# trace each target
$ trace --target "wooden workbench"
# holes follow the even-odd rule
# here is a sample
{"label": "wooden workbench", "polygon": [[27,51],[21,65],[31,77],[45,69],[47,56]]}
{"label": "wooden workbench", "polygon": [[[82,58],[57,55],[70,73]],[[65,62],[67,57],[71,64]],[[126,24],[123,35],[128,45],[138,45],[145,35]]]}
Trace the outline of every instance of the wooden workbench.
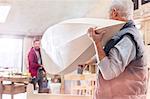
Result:
{"label": "wooden workbench", "polygon": [[[29,77],[25,76],[19,76],[21,75],[17,76],[11,75],[12,76],[9,75],[7,76],[0,76],[0,99],[2,99],[2,94],[11,94],[11,99],[15,98],[14,97],[14,94],[22,93],[26,92],[26,87],[29,81]],[[9,81],[12,83],[8,84],[4,84],[3,82],[5,81]]]}

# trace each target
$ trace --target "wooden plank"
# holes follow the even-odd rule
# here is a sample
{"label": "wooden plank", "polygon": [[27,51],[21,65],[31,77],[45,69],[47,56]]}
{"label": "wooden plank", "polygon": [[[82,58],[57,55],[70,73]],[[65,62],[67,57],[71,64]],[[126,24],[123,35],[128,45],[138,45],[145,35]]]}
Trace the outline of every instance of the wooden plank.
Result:
{"label": "wooden plank", "polygon": [[28,83],[30,79],[30,77],[22,76],[2,76],[1,78],[0,76],[0,81],[6,81],[17,82],[24,83]]}
{"label": "wooden plank", "polygon": [[74,95],[62,94],[58,95],[44,94],[27,94],[27,99],[92,99],[92,96],[80,96]]}
{"label": "wooden plank", "polygon": [[83,74],[85,75],[77,74],[67,74],[69,75],[65,75],[64,78],[66,80],[96,80],[96,74]]}

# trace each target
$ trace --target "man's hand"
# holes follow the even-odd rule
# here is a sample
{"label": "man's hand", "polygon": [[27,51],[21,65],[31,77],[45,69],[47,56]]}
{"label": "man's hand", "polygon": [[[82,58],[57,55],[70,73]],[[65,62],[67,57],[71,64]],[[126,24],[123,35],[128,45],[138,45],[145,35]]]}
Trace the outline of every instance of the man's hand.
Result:
{"label": "man's hand", "polygon": [[89,36],[92,40],[93,41],[95,46],[98,53],[97,53],[100,60],[101,60],[106,56],[104,51],[103,48],[102,43],[102,39],[104,35],[106,32],[106,31],[102,29],[103,30],[96,30],[96,28],[89,28],[88,30]]}
{"label": "man's hand", "polygon": [[92,41],[96,42],[94,43],[98,43],[102,42],[102,39],[104,35],[106,32],[105,30],[98,30],[98,31],[97,33],[96,27],[94,28],[90,28],[88,29],[89,37],[91,37]]}
{"label": "man's hand", "polygon": [[41,65],[39,66],[43,67],[45,66]]}

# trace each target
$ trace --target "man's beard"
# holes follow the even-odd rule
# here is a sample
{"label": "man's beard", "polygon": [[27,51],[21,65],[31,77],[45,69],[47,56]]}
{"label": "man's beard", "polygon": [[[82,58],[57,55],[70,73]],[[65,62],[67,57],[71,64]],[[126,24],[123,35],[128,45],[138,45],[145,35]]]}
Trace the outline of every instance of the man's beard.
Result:
{"label": "man's beard", "polygon": [[36,51],[39,51],[41,49],[39,48],[35,48]]}

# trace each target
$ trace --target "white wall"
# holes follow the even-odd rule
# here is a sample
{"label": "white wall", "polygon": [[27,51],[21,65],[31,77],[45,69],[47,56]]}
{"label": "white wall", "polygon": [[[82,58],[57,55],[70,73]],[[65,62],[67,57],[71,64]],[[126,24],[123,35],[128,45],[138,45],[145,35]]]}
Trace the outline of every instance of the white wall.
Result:
{"label": "white wall", "polygon": [[32,46],[32,44],[33,38],[27,37],[26,37],[25,36],[24,40],[23,44],[24,42],[23,49],[23,72],[27,72],[28,71],[27,67],[28,69],[28,61],[27,56],[28,58],[28,53],[30,50]]}
{"label": "white wall", "polygon": [[108,18],[109,16],[109,11],[108,13],[111,3],[112,0],[99,0],[99,1],[96,6],[89,10],[89,11],[86,16],[87,17],[101,18]]}

